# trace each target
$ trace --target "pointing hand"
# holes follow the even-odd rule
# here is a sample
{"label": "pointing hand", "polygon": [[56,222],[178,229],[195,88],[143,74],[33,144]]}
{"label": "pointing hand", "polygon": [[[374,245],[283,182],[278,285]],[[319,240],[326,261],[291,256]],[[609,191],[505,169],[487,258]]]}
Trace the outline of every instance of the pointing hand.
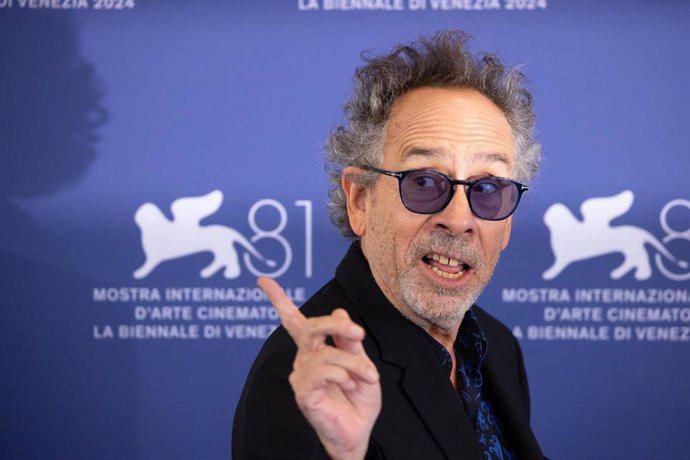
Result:
{"label": "pointing hand", "polygon": [[[283,325],[297,346],[297,353],[289,379],[299,408],[312,426],[329,455],[334,459],[363,459],[367,451],[371,431],[381,408],[381,392],[378,372],[364,350],[362,341],[365,335],[363,328],[353,322],[345,310],[337,309],[327,316],[306,318],[289,299],[279,284],[269,278],[258,278],[257,284],[265,293],[278,312]],[[325,343],[329,335],[333,340],[335,347]]]}

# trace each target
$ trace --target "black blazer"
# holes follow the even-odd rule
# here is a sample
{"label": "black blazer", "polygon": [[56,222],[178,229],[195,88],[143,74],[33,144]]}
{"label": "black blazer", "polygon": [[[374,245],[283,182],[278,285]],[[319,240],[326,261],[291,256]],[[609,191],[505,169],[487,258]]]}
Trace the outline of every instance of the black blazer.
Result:
{"label": "black blazer", "polygon": [[[336,276],[303,305],[301,311],[308,316],[326,315],[338,307],[346,309],[354,321],[363,326],[366,332],[365,349],[380,373],[382,390],[382,409],[373,429],[367,458],[483,460],[481,448],[458,394],[451,384],[423,330],[402,316],[388,301],[377,286],[358,244],[354,243],[336,271]],[[282,326],[269,337],[252,366],[235,413],[232,451],[234,460],[255,459],[321,459],[328,458],[315,433],[298,409],[288,379],[297,348]],[[489,343],[482,369],[485,386],[512,447],[520,460],[540,460],[544,457],[529,425],[529,395],[522,355],[516,340],[506,327],[475,305],[473,309]]]}

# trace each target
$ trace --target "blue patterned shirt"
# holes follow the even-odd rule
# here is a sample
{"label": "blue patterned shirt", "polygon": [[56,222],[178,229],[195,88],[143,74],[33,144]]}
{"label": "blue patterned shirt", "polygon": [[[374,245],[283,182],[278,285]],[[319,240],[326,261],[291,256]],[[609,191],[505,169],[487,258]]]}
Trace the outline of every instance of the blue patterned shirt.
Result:
{"label": "blue patterned shirt", "polygon": [[[483,385],[481,367],[486,354],[488,343],[480,327],[474,312],[470,309],[466,314],[463,320],[454,346],[457,363],[457,380],[458,392],[483,451],[483,455],[486,460],[513,460],[517,458],[510,448],[507,437],[503,431],[487,394],[482,391]],[[432,339],[438,353],[439,359],[449,375],[452,370],[452,363],[451,356],[444,346]]]}

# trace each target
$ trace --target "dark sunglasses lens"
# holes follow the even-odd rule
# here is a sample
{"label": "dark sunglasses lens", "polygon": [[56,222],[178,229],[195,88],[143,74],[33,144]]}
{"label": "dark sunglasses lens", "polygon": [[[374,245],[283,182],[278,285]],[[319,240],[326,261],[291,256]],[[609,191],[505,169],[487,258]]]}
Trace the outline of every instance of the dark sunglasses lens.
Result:
{"label": "dark sunglasses lens", "polygon": [[410,210],[417,213],[430,214],[440,211],[445,205],[448,199],[451,189],[451,184],[442,174],[431,171],[425,171],[421,170],[408,173],[404,178],[400,185],[401,197],[406,207]]}
{"label": "dark sunglasses lens", "polygon": [[494,178],[488,178],[477,181],[471,188],[470,196],[472,209],[477,216],[483,219],[492,220],[501,220],[506,218],[512,214],[517,205],[519,197],[519,192],[517,184],[509,180]]}

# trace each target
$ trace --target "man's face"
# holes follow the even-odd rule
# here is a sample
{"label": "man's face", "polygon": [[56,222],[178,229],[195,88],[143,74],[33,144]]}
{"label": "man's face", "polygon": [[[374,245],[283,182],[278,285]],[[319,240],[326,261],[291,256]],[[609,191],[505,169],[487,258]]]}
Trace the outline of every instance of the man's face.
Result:
{"label": "man's face", "polygon": [[[415,214],[405,208],[400,198],[397,178],[381,175],[371,189],[355,186],[346,187],[351,226],[361,238],[363,251],[369,262],[375,279],[388,299],[406,316],[423,328],[436,327],[454,334],[468,308],[473,304],[491,277],[501,252],[508,244],[512,219],[501,221],[485,221],[474,216],[470,210],[464,187],[458,185],[452,200],[441,212],[431,215]],[[511,177],[515,168],[515,156],[512,131],[503,113],[492,102],[477,91],[462,89],[420,88],[405,94],[394,105],[386,132],[381,168],[396,171],[415,169],[436,169],[454,179],[470,180],[487,175]]]}

